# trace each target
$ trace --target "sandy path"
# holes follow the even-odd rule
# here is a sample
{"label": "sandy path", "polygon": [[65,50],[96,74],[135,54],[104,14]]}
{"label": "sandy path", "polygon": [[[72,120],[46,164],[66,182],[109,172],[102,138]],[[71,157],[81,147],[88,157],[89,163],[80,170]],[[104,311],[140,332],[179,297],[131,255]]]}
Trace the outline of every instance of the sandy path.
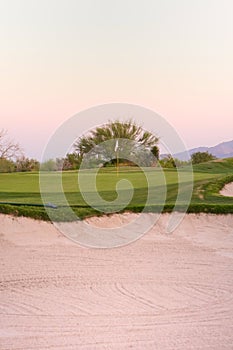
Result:
{"label": "sandy path", "polygon": [[233,182],[231,183],[230,183],[224,186],[224,187],[220,192],[221,195],[228,197],[233,197]]}
{"label": "sandy path", "polygon": [[31,220],[0,215],[0,266],[1,270],[0,287],[0,349],[9,350],[35,349],[84,350],[105,349],[109,350],[134,349],[188,350],[192,349],[231,350],[233,342],[233,216],[189,215],[173,235],[163,234],[167,215],[163,215],[158,224],[143,238],[132,244],[119,249],[98,250],[83,248],[71,242],[57,232],[52,225]]}

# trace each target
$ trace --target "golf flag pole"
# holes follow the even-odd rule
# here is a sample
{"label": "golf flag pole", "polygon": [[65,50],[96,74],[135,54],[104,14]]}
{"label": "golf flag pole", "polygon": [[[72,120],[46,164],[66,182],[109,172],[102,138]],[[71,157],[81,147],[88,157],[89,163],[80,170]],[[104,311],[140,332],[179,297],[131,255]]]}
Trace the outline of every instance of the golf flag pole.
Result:
{"label": "golf flag pole", "polygon": [[116,141],[115,147],[116,157],[116,163],[117,177],[119,174],[119,157],[117,156],[119,156],[118,153],[119,146],[118,142],[118,138]]}

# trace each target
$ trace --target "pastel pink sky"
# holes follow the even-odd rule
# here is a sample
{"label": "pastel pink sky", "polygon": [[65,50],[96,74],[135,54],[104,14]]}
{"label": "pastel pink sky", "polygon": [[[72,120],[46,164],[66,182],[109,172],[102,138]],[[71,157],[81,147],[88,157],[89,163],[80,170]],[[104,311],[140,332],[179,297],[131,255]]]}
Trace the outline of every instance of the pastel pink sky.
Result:
{"label": "pastel pink sky", "polygon": [[140,2],[127,0],[115,2],[104,0],[97,1],[47,1],[13,0],[8,2],[0,0],[0,25],[1,45],[0,68],[0,111],[1,121],[0,128],[7,128],[10,136],[19,141],[28,156],[40,159],[43,150],[51,134],[66,119],[84,109],[100,104],[115,102],[122,102],[140,105],[154,110],[172,124],[183,139],[188,148],[199,146],[211,146],[221,142],[233,139],[233,23],[232,19],[233,5],[232,0],[187,0],[165,1],[151,0]]}

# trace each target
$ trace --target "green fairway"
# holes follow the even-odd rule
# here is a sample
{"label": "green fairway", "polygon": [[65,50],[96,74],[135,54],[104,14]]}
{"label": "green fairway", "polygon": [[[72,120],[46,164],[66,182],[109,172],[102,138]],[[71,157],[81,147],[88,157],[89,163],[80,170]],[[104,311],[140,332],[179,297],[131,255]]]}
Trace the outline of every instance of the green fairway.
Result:
{"label": "green fairway", "polygon": [[[173,208],[177,198],[178,184],[178,175],[176,169],[163,169],[163,172],[157,168],[147,168],[143,169],[130,167],[127,168],[121,167],[118,173],[115,168],[103,168],[99,170],[96,179],[96,188],[100,197],[105,201],[105,206],[109,212],[114,211],[114,206],[119,194],[122,201],[127,203],[125,210],[140,211],[144,208],[147,200],[148,192],[152,193],[152,199],[147,205],[150,212],[164,205],[163,195],[167,195],[163,211],[169,211]],[[193,212],[199,212],[203,211],[207,212],[226,213],[233,212],[233,198],[224,197],[219,194],[219,190],[228,182],[233,181],[233,159],[227,159],[205,163],[194,166],[194,184],[192,198],[188,211]],[[99,214],[98,210],[91,208],[91,206],[98,207],[100,200],[96,195],[96,191],[91,185],[93,182],[93,170],[83,170],[79,173],[76,171],[70,171],[61,173],[51,172],[42,174],[42,180],[47,186],[46,204],[48,201],[58,206],[65,206],[64,199],[56,187],[56,180],[60,175],[62,178],[62,185],[66,200],[76,213],[82,218],[89,215]],[[20,173],[0,174],[0,211],[46,219],[47,215],[40,194],[39,173]],[[179,170],[181,178],[180,194],[184,196],[190,185],[190,174],[185,166]],[[116,192],[117,184],[122,180],[129,181],[123,183],[123,188]],[[85,201],[81,192],[91,200],[91,205]],[[130,192],[131,187],[133,190],[132,198],[127,202]],[[85,185],[85,190],[80,192],[80,185]],[[62,210],[57,210],[60,216]],[[79,175],[82,175],[80,183]]]}

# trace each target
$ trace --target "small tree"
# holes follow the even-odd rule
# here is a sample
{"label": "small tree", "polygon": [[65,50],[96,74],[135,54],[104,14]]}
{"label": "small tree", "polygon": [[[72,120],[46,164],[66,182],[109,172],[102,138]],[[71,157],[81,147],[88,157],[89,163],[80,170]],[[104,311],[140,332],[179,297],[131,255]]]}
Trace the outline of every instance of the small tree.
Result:
{"label": "small tree", "polygon": [[0,173],[10,173],[15,171],[15,165],[13,161],[7,159],[1,158],[0,159]]}
{"label": "small tree", "polygon": [[154,146],[151,148],[151,152],[156,159],[158,160],[159,158],[159,150],[158,146]]}
{"label": "small tree", "polygon": [[173,155],[169,155],[160,160],[160,165],[164,168],[176,168],[176,163],[173,157],[171,156]]}
{"label": "small tree", "polygon": [[39,162],[35,159],[33,159],[27,158],[23,156],[23,157],[17,159],[16,164],[16,170],[19,172],[34,171],[38,171],[40,166]]}
{"label": "small tree", "polygon": [[74,170],[79,168],[81,163],[82,159],[79,154],[78,154],[74,152],[75,153],[69,153],[67,154],[65,160],[66,158],[66,160],[70,165],[70,169]]}
{"label": "small tree", "polygon": [[210,161],[216,159],[216,157],[215,157],[207,151],[208,152],[197,152],[193,154],[192,154],[191,158],[192,164],[198,164]]}
{"label": "small tree", "polygon": [[17,159],[18,157],[22,156],[23,153],[21,148],[17,142],[16,144],[13,140],[9,139],[7,130],[3,129],[1,129],[0,132],[0,159],[4,159],[11,160]]}
{"label": "small tree", "polygon": [[42,163],[41,162],[40,169],[42,171],[57,171],[57,165],[55,160],[51,159],[50,159],[46,161]]}

